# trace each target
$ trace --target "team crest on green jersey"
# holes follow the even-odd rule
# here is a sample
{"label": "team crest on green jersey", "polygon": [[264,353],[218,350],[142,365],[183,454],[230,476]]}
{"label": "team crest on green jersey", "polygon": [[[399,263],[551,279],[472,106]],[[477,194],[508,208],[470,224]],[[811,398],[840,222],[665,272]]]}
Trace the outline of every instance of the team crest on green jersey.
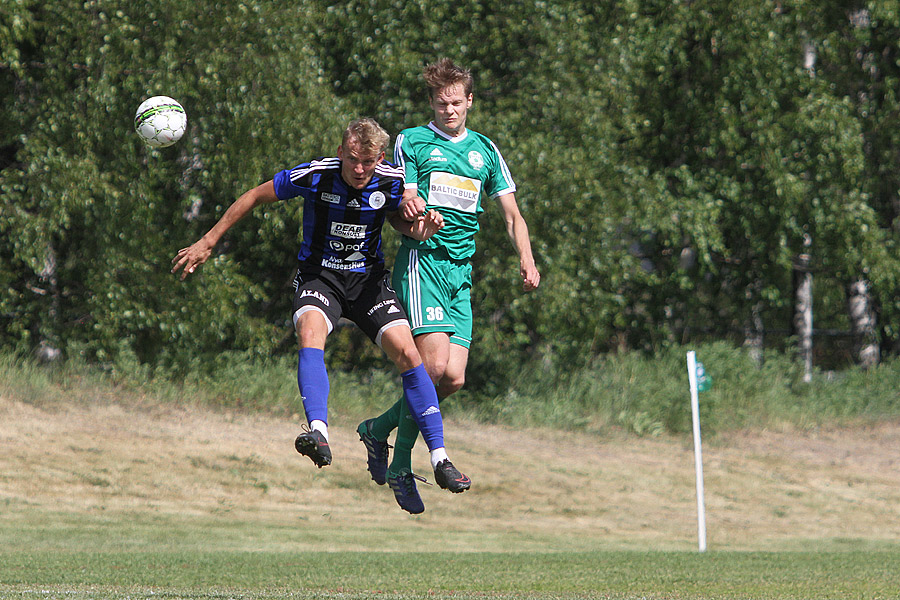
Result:
{"label": "team crest on green jersey", "polygon": [[484,166],[484,161],[483,157],[480,152],[474,150],[469,152],[468,157],[469,163],[474,169],[479,170]]}

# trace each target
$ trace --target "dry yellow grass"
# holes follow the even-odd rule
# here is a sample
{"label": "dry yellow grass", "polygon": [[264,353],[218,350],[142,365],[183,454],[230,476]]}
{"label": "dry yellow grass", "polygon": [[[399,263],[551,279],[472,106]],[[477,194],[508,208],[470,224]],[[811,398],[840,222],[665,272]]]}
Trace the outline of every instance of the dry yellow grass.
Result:
{"label": "dry yellow grass", "polygon": [[[695,482],[691,442],[688,438],[603,438],[585,434],[508,428],[453,422],[447,424],[448,448],[455,463],[473,478],[473,490],[458,495],[419,485],[428,510],[416,518],[399,510],[389,489],[373,484],[365,470],[365,453],[352,424],[338,419],[330,434],[335,463],[321,471],[292,449],[299,422],[265,416],[176,409],[123,407],[115,404],[39,407],[0,397],[0,505],[6,506],[0,524],[7,532],[27,523],[33,536],[67,518],[100,519],[122,529],[130,522],[197,523],[213,533],[234,523],[250,523],[260,534],[221,537],[230,549],[307,549],[320,546],[323,538],[333,550],[388,548],[395,550],[530,551],[611,549],[694,549],[697,543]],[[885,424],[873,427],[800,433],[748,432],[724,437],[704,446],[709,549],[829,549],[855,539],[878,543],[900,541],[900,424]],[[426,452],[418,446],[413,466],[430,477]]]}

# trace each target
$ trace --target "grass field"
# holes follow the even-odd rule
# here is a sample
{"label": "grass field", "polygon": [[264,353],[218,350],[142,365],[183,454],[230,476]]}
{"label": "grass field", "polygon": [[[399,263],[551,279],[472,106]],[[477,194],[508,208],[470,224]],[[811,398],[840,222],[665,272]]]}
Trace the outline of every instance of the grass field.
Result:
{"label": "grass field", "polygon": [[[4,393],[0,407],[0,598],[351,598],[668,598],[689,599],[900,598],[900,424],[890,422],[808,431],[748,431],[718,436],[704,447],[709,552],[697,553],[693,459],[689,437],[663,436],[642,438],[613,433],[603,435],[543,429],[523,430],[458,421],[447,423],[448,445],[455,462],[473,478],[473,489],[459,496],[421,485],[427,513],[414,517],[399,510],[387,488],[377,486],[366,476],[364,451],[353,430],[358,419],[337,414],[332,435],[335,464],[319,471],[292,450],[299,419],[144,403],[138,398],[23,403]],[[417,447],[413,466],[427,474],[427,455]]]}
{"label": "grass field", "polygon": [[13,598],[301,598],[655,598],[714,599],[725,598],[830,599],[897,598],[899,593],[900,552],[789,553],[752,553],[718,552],[704,555],[682,552],[484,553],[270,552],[147,552],[115,553],[20,553],[4,556],[2,595]]}

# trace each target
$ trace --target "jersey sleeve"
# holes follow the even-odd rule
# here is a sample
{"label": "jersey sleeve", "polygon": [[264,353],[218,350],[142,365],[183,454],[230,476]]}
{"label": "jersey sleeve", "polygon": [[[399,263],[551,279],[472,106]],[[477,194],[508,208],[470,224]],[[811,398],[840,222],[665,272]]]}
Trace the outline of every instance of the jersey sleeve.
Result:
{"label": "jersey sleeve", "polygon": [[397,179],[392,182],[387,208],[387,212],[394,212],[398,210],[401,202],[404,185],[402,180]]}
{"label": "jersey sleeve", "polygon": [[397,135],[394,150],[394,158],[393,162],[400,167],[404,174],[404,188],[409,189],[418,189],[418,168],[415,157],[415,153],[413,145],[409,140],[407,133],[404,131]]}
{"label": "jersey sleeve", "polygon": [[284,200],[296,197],[302,195],[309,190],[310,184],[310,167],[309,163],[305,163],[293,168],[280,171],[276,173],[273,179],[275,193],[279,200]]}
{"label": "jersey sleeve", "polygon": [[499,196],[516,192],[516,186],[509,169],[499,150],[493,142],[489,142],[493,154],[494,164],[489,178],[486,182],[486,187],[485,192],[491,198],[496,198]]}

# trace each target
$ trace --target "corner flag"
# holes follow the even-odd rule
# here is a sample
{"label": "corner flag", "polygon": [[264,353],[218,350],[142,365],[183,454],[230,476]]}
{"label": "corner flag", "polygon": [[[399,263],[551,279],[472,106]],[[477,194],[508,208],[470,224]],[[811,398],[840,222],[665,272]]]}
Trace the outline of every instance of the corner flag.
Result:
{"label": "corner flag", "polygon": [[700,552],[706,552],[706,531],[702,455],[702,448],[700,434],[699,407],[699,393],[701,376],[705,384],[704,390],[709,389],[712,381],[706,373],[702,363],[696,362],[695,351],[687,351],[687,365],[690,385],[693,431],[696,479],[698,521],[698,539]]}

